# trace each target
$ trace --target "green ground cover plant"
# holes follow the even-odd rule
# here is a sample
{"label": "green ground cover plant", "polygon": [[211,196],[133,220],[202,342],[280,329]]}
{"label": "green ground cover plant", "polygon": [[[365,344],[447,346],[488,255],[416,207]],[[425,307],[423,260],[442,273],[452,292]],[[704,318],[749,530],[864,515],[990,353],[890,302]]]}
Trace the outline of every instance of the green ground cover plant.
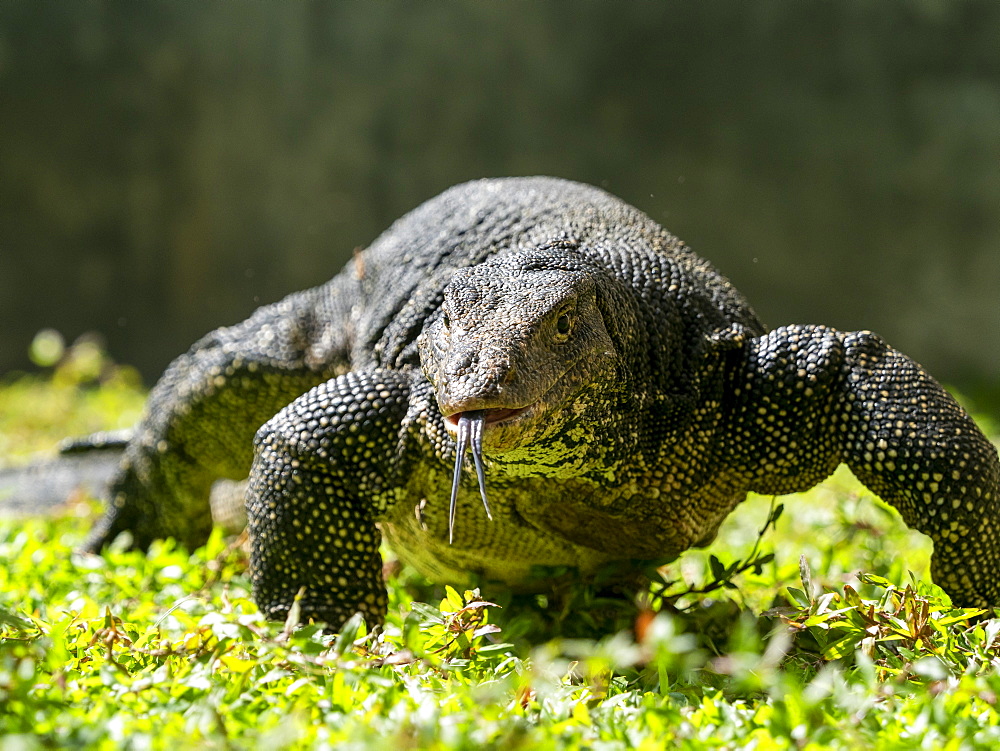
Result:
{"label": "green ground cover plant", "polygon": [[[386,554],[390,605],[385,630],[370,634],[358,619],[332,635],[313,624],[264,622],[250,598],[244,547],[217,534],[201,549],[189,553],[164,540],[143,555],[116,546],[100,557],[75,554],[98,508],[93,499],[75,498],[55,516],[0,521],[0,749],[71,748],[351,748],[656,749],[996,748],[1000,745],[999,678],[1000,622],[984,611],[955,609],[928,578],[929,543],[841,471],[819,489],[795,497],[751,499],[729,519],[713,545],[652,572],[654,582],[636,605],[566,577],[546,596],[516,598],[487,586],[463,592],[428,584]],[[65,434],[125,426],[136,418],[143,394],[132,372],[73,348],[51,375],[9,378],[0,383],[0,449],[13,462],[49,449]]]}

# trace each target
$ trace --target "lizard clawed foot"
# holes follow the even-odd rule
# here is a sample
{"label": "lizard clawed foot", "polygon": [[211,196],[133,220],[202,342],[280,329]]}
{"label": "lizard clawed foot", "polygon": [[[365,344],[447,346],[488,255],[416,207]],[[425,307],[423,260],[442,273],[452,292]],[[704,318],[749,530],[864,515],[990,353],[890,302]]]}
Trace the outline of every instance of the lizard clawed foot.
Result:
{"label": "lizard clawed foot", "polygon": [[492,521],[492,517],[485,489],[485,475],[482,459],[482,437],[483,427],[486,420],[486,410],[463,412],[459,418],[457,428],[456,460],[455,464],[449,510],[449,544],[453,543],[453,535],[457,504],[457,496],[460,483],[462,466],[467,447],[471,444],[472,454],[477,475],[480,493],[487,517]]}

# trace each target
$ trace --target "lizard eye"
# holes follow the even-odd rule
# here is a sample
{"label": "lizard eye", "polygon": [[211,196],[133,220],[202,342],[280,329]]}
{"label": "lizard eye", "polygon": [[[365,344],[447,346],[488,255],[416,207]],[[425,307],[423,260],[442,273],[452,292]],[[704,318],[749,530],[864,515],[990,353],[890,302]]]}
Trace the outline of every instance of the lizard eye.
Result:
{"label": "lizard eye", "polygon": [[559,316],[556,323],[556,330],[562,339],[563,338],[568,337],[572,329],[572,320],[570,314],[567,312]]}
{"label": "lizard eye", "polygon": [[441,321],[443,326],[446,331],[450,329],[450,318],[447,312],[443,312]]}

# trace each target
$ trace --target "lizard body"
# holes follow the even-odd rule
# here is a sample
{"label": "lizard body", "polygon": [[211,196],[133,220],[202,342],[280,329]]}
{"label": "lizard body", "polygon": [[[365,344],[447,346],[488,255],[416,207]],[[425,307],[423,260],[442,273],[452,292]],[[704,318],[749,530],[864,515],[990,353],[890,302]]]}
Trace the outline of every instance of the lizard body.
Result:
{"label": "lizard body", "polygon": [[[586,576],[609,562],[673,558],[689,547],[710,543],[722,521],[750,491],[778,494],[807,490],[843,463],[936,544],[931,573],[959,605],[999,604],[997,532],[1000,473],[996,450],[952,398],[920,367],[869,332],[840,332],[823,326],[790,326],[767,331],[742,296],[710,265],[641,212],[598,189],[549,177],[480,180],[454,187],[397,221],[329,283],[260,309],[245,322],[209,334],[173,363],[151,393],[146,415],[125,450],[108,513],[89,542],[92,550],[128,529],[139,546],[167,534],[195,546],[209,533],[208,489],[215,477],[249,477],[247,507],[255,597],[266,614],[281,619],[304,585],[303,614],[338,625],[357,610],[377,624],[387,607],[378,549],[383,533],[401,556],[433,579],[458,582],[471,573],[515,587],[530,587],[536,566],[572,566]],[[455,435],[465,430],[486,474],[478,483],[456,458]]]}

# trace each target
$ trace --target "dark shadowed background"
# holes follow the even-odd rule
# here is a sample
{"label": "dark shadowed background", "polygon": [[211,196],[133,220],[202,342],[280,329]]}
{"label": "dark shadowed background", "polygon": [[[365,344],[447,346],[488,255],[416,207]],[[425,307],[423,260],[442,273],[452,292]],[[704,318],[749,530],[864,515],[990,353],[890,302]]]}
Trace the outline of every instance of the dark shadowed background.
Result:
{"label": "dark shadowed background", "polygon": [[709,258],[743,290],[769,325],[794,322],[874,329],[944,380],[969,391],[996,389],[1000,372],[1000,2],[480,2],[45,2],[4,0],[0,16],[0,372],[30,368],[28,346],[39,328],[54,327],[70,338],[99,331],[114,358],[137,365],[149,381],[196,338],[294,290],[322,282],[398,216],[453,183],[481,176],[551,174],[600,185],[644,210]]}

